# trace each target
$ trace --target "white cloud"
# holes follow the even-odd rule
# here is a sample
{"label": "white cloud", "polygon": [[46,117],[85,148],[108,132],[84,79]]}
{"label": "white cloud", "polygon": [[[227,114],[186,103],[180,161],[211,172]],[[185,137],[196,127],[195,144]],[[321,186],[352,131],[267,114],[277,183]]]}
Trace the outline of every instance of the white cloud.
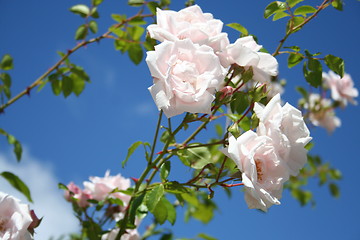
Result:
{"label": "white cloud", "polygon": [[[12,154],[0,154],[0,172],[5,171],[9,171],[20,177],[27,185],[30,189],[34,204],[30,204],[30,208],[35,210],[35,212],[39,218],[43,216],[43,220],[40,226],[36,230],[35,240],[47,240],[52,236],[56,238],[63,234],[79,231],[78,223],[72,212],[71,205],[63,199],[63,192],[57,188],[58,181],[52,169],[51,165],[41,162],[29,154],[29,153],[26,149],[23,154],[22,161],[21,163],[17,163]],[[10,194],[20,199],[23,203],[27,203],[26,198],[16,190],[6,181],[2,178],[0,178],[0,191]]]}

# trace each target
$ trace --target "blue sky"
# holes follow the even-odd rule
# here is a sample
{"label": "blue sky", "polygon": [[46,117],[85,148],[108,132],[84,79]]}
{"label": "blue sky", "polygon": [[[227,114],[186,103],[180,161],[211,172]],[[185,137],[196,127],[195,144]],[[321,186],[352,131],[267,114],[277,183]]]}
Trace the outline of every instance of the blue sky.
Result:
{"label": "blue sky", "polygon": [[[128,147],[135,141],[151,141],[156,123],[158,112],[147,89],[153,83],[145,62],[136,67],[127,57],[114,50],[112,40],[104,40],[98,44],[93,44],[73,55],[71,61],[83,67],[91,77],[91,82],[80,97],[71,96],[65,99],[61,96],[54,96],[49,85],[40,92],[33,90],[30,97],[25,97],[8,108],[0,118],[1,127],[17,137],[26,149],[23,160],[16,168],[26,168],[31,161],[44,167],[44,174],[51,173],[54,180],[53,189],[57,188],[55,181],[66,183],[73,181],[80,183],[90,176],[102,176],[108,168],[115,174],[119,172],[126,177],[139,177],[145,162],[140,151],[131,158],[126,169],[121,169],[120,164],[125,157]],[[350,105],[346,109],[336,111],[342,122],[342,126],[329,136],[324,129],[310,128],[315,144],[313,154],[321,154],[322,158],[341,170],[344,176],[340,183],[341,195],[340,199],[333,199],[326,188],[318,187],[317,182],[311,180],[308,188],[313,191],[317,204],[315,208],[301,206],[285,191],[281,206],[275,206],[266,214],[247,209],[242,193],[238,190],[229,201],[219,188],[215,198],[221,210],[217,212],[214,221],[207,225],[193,221],[183,225],[181,215],[173,229],[177,237],[193,237],[204,231],[219,239],[263,238],[274,239],[360,239],[359,203],[358,170],[360,166],[357,150],[360,146],[358,141],[360,116],[360,107]],[[0,0],[0,55],[7,53],[13,55],[15,67],[10,73],[13,80],[12,91],[14,95],[30,84],[59,59],[56,50],[65,51],[75,46],[74,34],[77,27],[83,23],[81,18],[68,11],[71,6],[81,2],[88,5],[88,1],[50,1]],[[345,70],[352,76],[356,87],[360,87],[359,53],[358,43],[359,33],[356,27],[360,22],[360,2],[351,0],[345,2],[344,11],[340,12],[330,8],[324,11],[302,30],[289,38],[286,46],[297,45],[312,52],[320,52],[341,57],[345,60]],[[196,2],[205,12],[209,12],[225,23],[238,22],[259,38],[259,42],[272,53],[284,34],[285,22],[281,20],[274,22],[261,16],[268,1],[210,1],[200,0]],[[295,106],[300,96],[292,88],[297,85],[306,86],[300,65],[289,70],[286,64],[287,56],[279,55],[280,78],[285,78],[289,84],[282,98]],[[105,32],[112,23],[111,13],[132,15],[137,10],[127,6],[126,1],[107,0],[100,6],[99,33]],[[12,168],[15,162],[4,139],[0,139],[2,159],[1,171]],[[235,41],[237,32],[225,26],[224,31],[229,33],[231,41]],[[183,0],[173,4],[174,11],[183,8]],[[24,171],[18,175],[26,180],[30,174]],[[35,199],[35,209],[44,207]],[[35,182],[30,186],[33,190],[39,184]],[[174,171],[174,177],[183,173]],[[54,190],[54,194],[62,195]]]}

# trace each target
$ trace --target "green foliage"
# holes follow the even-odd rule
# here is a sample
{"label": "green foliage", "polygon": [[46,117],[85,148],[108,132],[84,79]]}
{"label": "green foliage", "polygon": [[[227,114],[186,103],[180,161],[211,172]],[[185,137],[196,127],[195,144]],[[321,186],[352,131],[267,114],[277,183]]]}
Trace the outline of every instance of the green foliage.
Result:
{"label": "green foliage", "polygon": [[242,114],[249,106],[250,104],[249,96],[244,92],[237,92],[232,95],[232,97],[233,99],[230,104],[231,111],[234,113]]}
{"label": "green foliage", "polygon": [[303,5],[305,6],[301,6],[296,9],[295,8],[294,15],[301,15],[305,17],[306,17],[307,14],[316,12],[318,10],[313,7],[308,5]]}
{"label": "green foliage", "polygon": [[275,21],[283,18],[286,17],[290,16],[288,13],[284,12],[278,12],[273,15],[273,19],[271,20]]}
{"label": "green foliage", "polygon": [[301,62],[304,58],[304,56],[300,53],[290,53],[288,59],[288,68],[291,68],[295,66]]}
{"label": "green foliage", "polygon": [[160,171],[160,177],[162,181],[162,182],[166,182],[168,177],[170,173],[171,167],[171,163],[172,162],[168,161],[166,162],[161,166]]}
{"label": "green foliage", "polygon": [[143,0],[128,0],[128,4],[131,6],[141,6],[146,2]]}
{"label": "green foliage", "polygon": [[75,36],[75,40],[81,40],[85,39],[88,33],[88,29],[87,25],[83,24],[84,25],[80,25],[76,31]]}
{"label": "green foliage", "polygon": [[290,18],[287,24],[286,28],[286,32],[289,33],[293,33],[298,31],[302,28],[301,27],[297,27],[305,21],[305,18],[301,16],[297,16],[297,17]]}
{"label": "green foliage", "polygon": [[0,63],[0,69],[3,70],[9,70],[13,69],[13,59],[9,54],[5,54],[2,58],[2,59]]}
{"label": "green foliage", "polygon": [[245,27],[238,23],[230,23],[225,26],[227,26],[240,32],[241,33],[241,37],[249,35],[248,31]]}
{"label": "green foliage", "polygon": [[279,1],[273,1],[275,2],[271,2],[265,9],[264,14],[264,18],[269,18],[270,16],[279,12],[282,12],[286,10],[286,3]]}
{"label": "green foliage", "polygon": [[98,29],[98,26],[96,21],[93,20],[89,22],[89,27],[92,33],[97,33]]}
{"label": "green foliage", "polygon": [[129,147],[126,158],[124,158],[126,159],[122,161],[122,168],[124,168],[126,164],[130,157],[134,152],[140,145],[145,144],[141,141],[138,141],[134,143]]}
{"label": "green foliage", "polygon": [[[195,169],[201,169],[205,166],[210,163],[214,163],[218,160],[213,158],[209,150],[209,148],[205,147],[196,147],[194,148],[190,148],[177,151],[177,154],[184,165],[191,167]],[[190,144],[189,146],[194,146],[198,145],[195,142],[194,144]]]}
{"label": "green foliage", "polygon": [[328,67],[342,78],[344,74],[345,70],[344,69],[344,60],[338,57],[334,56],[330,54],[325,56],[325,63]]}
{"label": "green foliage", "polygon": [[7,139],[9,144],[13,145],[14,148],[13,149],[15,155],[18,162],[21,160],[22,154],[22,146],[20,142],[12,135],[8,133],[4,130],[0,128],[0,134],[5,136]]}
{"label": "green foliage", "polygon": [[286,1],[289,7],[291,8],[295,7],[298,3],[305,1],[303,0],[288,0]]}
{"label": "green foliage", "polygon": [[24,195],[28,200],[28,201],[33,202],[32,198],[31,197],[30,191],[28,187],[26,185],[19,177],[14,174],[13,173],[4,171],[0,175],[5,179],[16,189]]}
{"label": "green foliage", "polygon": [[343,9],[343,0],[333,0],[331,3],[334,8],[340,11],[344,10]]}
{"label": "green foliage", "polygon": [[83,4],[79,4],[72,6],[69,10],[74,13],[80,15],[81,17],[85,17],[89,15],[90,14],[90,10],[89,7]]}
{"label": "green foliage", "polygon": [[311,54],[306,51],[305,52],[308,58],[308,62],[304,62],[303,69],[303,73],[305,78],[308,83],[314,87],[318,87],[321,86],[322,82],[322,66],[319,60],[312,58],[317,54]]}
{"label": "green foliage", "polygon": [[214,212],[217,208],[217,207],[214,202],[210,199],[208,199],[208,196],[203,192],[195,192],[194,190],[194,192],[183,194],[181,196],[187,204],[187,209],[185,215],[185,221],[188,221],[191,217],[200,221],[203,223],[207,223],[212,220],[213,216],[214,216]]}

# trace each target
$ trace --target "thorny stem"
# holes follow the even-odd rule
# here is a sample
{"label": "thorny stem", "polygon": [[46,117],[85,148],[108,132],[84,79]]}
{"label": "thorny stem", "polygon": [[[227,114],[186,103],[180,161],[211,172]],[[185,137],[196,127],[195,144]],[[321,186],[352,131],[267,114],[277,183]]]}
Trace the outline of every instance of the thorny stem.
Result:
{"label": "thorny stem", "polygon": [[221,166],[218,174],[216,180],[216,182],[218,182],[221,174],[224,168],[227,158],[227,156],[225,156]]}
{"label": "thorny stem", "polygon": [[[327,7],[331,4],[332,0],[324,0],[322,3],[312,15],[308,17],[300,24],[294,27],[292,26],[290,26],[284,37],[280,41],[280,42],[275,51],[272,55],[275,56],[277,56],[284,43],[290,35],[296,31],[297,30],[301,28],[311,20],[318,15],[320,11],[321,11]],[[291,20],[290,24],[294,23]]]}
{"label": "thorny stem", "polygon": [[162,109],[159,113],[159,115],[156,129],[154,137],[152,146],[150,155],[149,159],[149,163],[151,164],[154,153],[157,140],[160,127],[162,117],[163,113]]}
{"label": "thorny stem", "polygon": [[[103,34],[100,36],[78,43],[76,46],[69,50],[67,52],[60,60],[51,67],[43,74],[24,90],[2,105],[0,107],[0,113],[4,112],[5,109],[12,104],[21,98],[25,95],[28,95],[32,89],[41,84],[46,77],[53,71],[63,64],[63,63],[68,57],[81,48],[86,46],[91,43],[98,42],[103,39],[109,37],[112,32],[113,31],[107,31],[107,32]],[[154,15],[152,14],[141,15],[141,11],[135,15],[119,23],[113,27],[118,28],[122,26],[128,22],[138,17],[151,17]]]}

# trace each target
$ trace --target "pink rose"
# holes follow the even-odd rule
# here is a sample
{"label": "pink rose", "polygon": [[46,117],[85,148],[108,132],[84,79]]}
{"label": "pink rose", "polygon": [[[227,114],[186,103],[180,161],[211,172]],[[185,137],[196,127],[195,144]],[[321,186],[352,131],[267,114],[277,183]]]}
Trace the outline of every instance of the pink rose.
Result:
{"label": "pink rose", "polygon": [[146,60],[152,76],[154,80],[154,84],[149,89],[154,100],[159,110],[162,109],[168,118],[186,112],[211,114],[211,104],[214,99],[215,90],[220,87],[220,83],[222,83],[225,76],[225,70],[221,65],[218,58],[210,47],[204,45],[200,46],[192,42],[188,39],[172,42],[166,41],[156,46],[154,51],[148,52]]}
{"label": "pink rose", "polygon": [[280,200],[282,193],[283,183],[288,180],[289,176],[288,170],[284,162],[279,159],[277,155],[271,139],[266,136],[259,136],[251,130],[249,130],[236,139],[232,135],[229,139],[229,146],[222,151],[235,162],[238,168],[242,173],[242,181],[245,187],[245,199],[248,207],[252,209],[254,208],[266,211],[271,206],[280,204]]}
{"label": "pink rose", "polygon": [[278,63],[276,59],[271,55],[267,53],[259,52],[262,46],[256,43],[252,36],[248,36],[246,37],[240,38],[233,44],[228,45],[224,51],[219,54],[220,59],[223,66],[226,67],[230,66],[232,64],[236,64],[246,68],[253,67],[253,80],[263,83],[267,83],[270,82],[270,77],[278,75]]}
{"label": "pink rose", "polygon": [[356,105],[357,103],[353,98],[357,97],[358,95],[358,90],[354,87],[354,83],[350,75],[348,74],[344,74],[343,78],[331,71],[328,72],[330,73],[323,73],[323,78],[325,82],[325,83],[331,90],[331,95],[333,100],[341,102],[343,106],[347,106],[347,101],[350,101],[351,103]]}
{"label": "pink rose", "polygon": [[124,178],[119,174],[115,176],[110,176],[110,172],[108,170],[103,178],[97,177],[90,177],[90,182],[84,182],[85,189],[95,200],[99,201],[103,201],[108,197],[121,199],[126,207],[130,199],[130,196],[119,192],[110,193],[115,189],[120,190],[127,190],[130,186],[130,179]]}
{"label": "pink rose", "polygon": [[335,112],[331,105],[331,100],[329,99],[323,98],[318,94],[310,94],[309,99],[309,103],[304,106],[309,110],[309,119],[313,125],[318,126],[324,127],[330,135],[336,128],[341,126],[341,121],[335,114]]}
{"label": "pink rose", "polygon": [[255,103],[254,110],[260,121],[257,131],[258,134],[262,136],[267,136],[271,138],[274,144],[276,151],[280,158],[286,162],[289,168],[290,174],[296,176],[301,168],[304,166],[307,161],[307,150],[303,147],[311,141],[310,133],[303,119],[301,112],[288,103],[286,103],[282,108],[281,103],[280,94],[276,94],[265,107],[259,103]]}
{"label": "pink rose", "polygon": [[30,234],[27,229],[33,221],[30,213],[29,206],[25,204],[19,203],[21,201],[7,194],[0,192],[0,238],[3,240],[23,240],[32,239]]}
{"label": "pink rose", "polygon": [[67,185],[68,191],[65,192],[65,196],[64,196],[67,201],[71,202],[75,200],[79,207],[80,207],[84,208],[89,206],[89,204],[88,200],[93,198],[90,191],[86,189],[84,190],[81,189],[76,185],[72,182],[71,182]]}
{"label": "pink rose", "polygon": [[147,29],[151,37],[162,42],[166,40],[175,42],[174,41],[186,39],[190,39],[191,41],[200,45],[207,45],[213,48],[215,52],[219,51],[227,46],[229,43],[226,33],[222,33],[223,22],[217,19],[213,19],[212,13],[203,13],[201,9],[198,5],[193,5],[177,12],[169,10],[165,10],[157,9],[157,24],[149,25]]}

